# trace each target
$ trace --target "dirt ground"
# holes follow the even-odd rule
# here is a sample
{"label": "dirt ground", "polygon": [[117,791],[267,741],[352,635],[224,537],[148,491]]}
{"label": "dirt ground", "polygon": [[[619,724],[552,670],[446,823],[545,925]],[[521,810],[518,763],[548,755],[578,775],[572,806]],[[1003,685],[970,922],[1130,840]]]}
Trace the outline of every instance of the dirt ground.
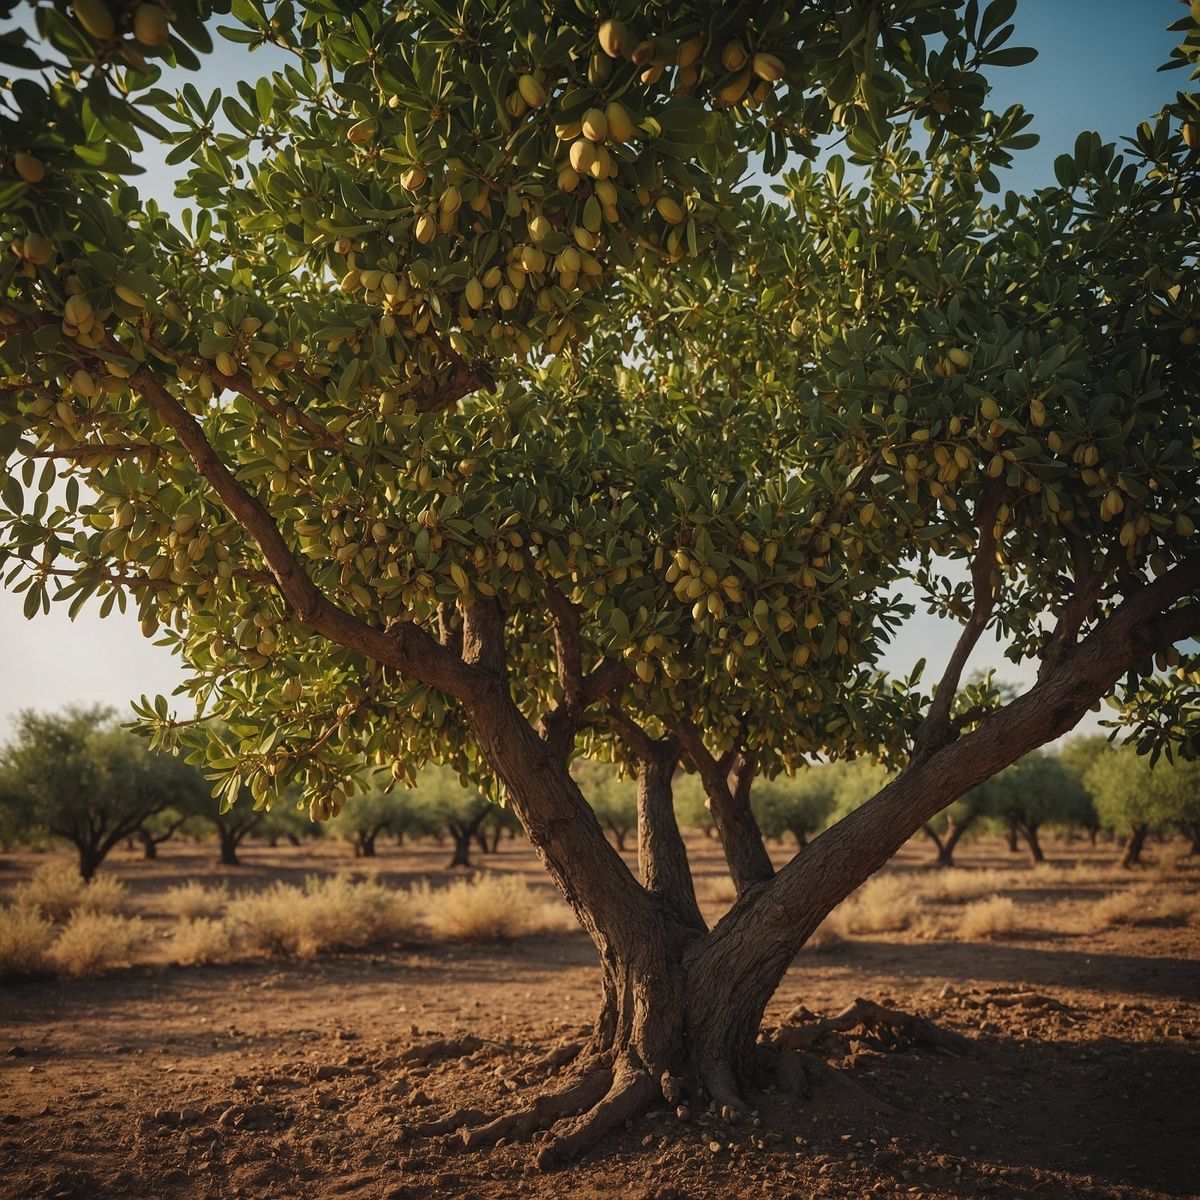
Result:
{"label": "dirt ground", "polygon": [[[428,946],[293,962],[186,968],[155,961],[91,982],[41,981],[0,986],[0,1196],[7,1198],[381,1198],[625,1197],[629,1200],[807,1200],[811,1197],[1183,1197],[1200,1195],[1200,927],[1178,920],[1086,933],[1077,917],[1110,887],[1027,872],[1014,893],[1035,931],[997,941],[962,942],[921,930],[856,937],[829,951],[801,953],[766,1016],[774,1024],[798,1004],[825,1015],[860,995],[925,1015],[971,1039],[967,1057],[885,1052],[851,1036],[831,1038],[822,1053],[840,1071],[802,1102],[781,1093],[762,1093],[755,1121],[732,1127],[703,1113],[683,1122],[672,1110],[652,1111],[563,1173],[542,1174],[523,1144],[473,1154],[413,1135],[412,1127],[440,1111],[468,1105],[505,1112],[545,1080],[529,1064],[587,1027],[599,985],[594,950],[582,934],[525,939],[507,946]],[[247,848],[241,869],[211,866],[212,847],[166,845],[154,864],[122,851],[110,865],[132,887],[138,912],[167,928],[155,897],[188,877],[245,887],[358,865],[398,884],[441,873],[447,849],[386,846],[375,862],[354,864],[343,847]],[[1179,844],[1151,847],[1155,885],[1200,892],[1200,866],[1178,858]],[[475,1053],[422,1066],[403,1057],[412,1048],[470,1032],[482,1040]],[[689,845],[703,896],[720,894],[715,846],[697,836]],[[1025,870],[996,840],[984,839],[959,852],[962,864]],[[508,842],[488,865],[542,879],[529,851]],[[1049,846],[1052,860],[1110,862],[1112,853],[1078,843]],[[40,858],[17,853],[0,868],[0,894],[27,875]],[[927,847],[914,842],[890,869],[921,879]]]}

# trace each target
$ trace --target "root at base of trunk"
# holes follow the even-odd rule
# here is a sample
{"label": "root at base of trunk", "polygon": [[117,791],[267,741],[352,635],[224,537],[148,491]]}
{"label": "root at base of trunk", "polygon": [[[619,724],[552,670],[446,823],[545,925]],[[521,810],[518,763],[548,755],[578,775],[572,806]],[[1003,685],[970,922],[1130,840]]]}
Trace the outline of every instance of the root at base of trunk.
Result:
{"label": "root at base of trunk", "polygon": [[775,1034],[776,1044],[789,1049],[802,1052],[810,1051],[825,1035],[861,1029],[868,1040],[885,1049],[901,1050],[920,1045],[951,1055],[965,1055],[971,1049],[969,1040],[951,1031],[943,1029],[922,1017],[885,1007],[860,997],[833,1017],[819,1019],[803,1008],[789,1015],[787,1024]]}

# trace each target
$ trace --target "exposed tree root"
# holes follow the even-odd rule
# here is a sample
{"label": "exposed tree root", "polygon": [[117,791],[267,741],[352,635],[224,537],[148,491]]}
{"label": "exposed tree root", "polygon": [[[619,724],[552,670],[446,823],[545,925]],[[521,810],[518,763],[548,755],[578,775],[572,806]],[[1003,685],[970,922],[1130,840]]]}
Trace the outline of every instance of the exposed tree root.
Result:
{"label": "exposed tree root", "polygon": [[537,1072],[558,1070],[575,1060],[584,1049],[585,1043],[580,1041],[574,1041],[562,1044],[523,1068],[525,1074]]}
{"label": "exposed tree root", "polygon": [[869,1040],[884,1049],[903,1050],[917,1045],[925,1046],[941,1053],[960,1056],[969,1052],[971,1042],[962,1036],[939,1027],[919,1016],[887,1008],[859,997],[834,1017],[817,1018],[804,1009],[795,1010],[787,1019],[790,1023],[780,1028],[775,1036],[775,1043],[790,1050],[809,1052],[825,1035],[861,1029]]}
{"label": "exposed tree root", "polygon": [[538,1153],[537,1163],[543,1170],[552,1170],[564,1165],[589,1149],[611,1131],[640,1113],[653,1101],[659,1090],[648,1073],[628,1058],[622,1058],[612,1077],[611,1085],[605,1095],[587,1111],[571,1121],[563,1133],[553,1136]]}

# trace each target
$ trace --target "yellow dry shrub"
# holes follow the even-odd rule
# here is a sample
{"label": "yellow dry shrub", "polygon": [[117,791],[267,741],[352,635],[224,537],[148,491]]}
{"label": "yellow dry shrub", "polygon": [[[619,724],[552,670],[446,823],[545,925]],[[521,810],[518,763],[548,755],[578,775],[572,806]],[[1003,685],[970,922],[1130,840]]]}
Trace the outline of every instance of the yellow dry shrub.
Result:
{"label": "yellow dry shrub", "polygon": [[851,933],[872,933],[902,931],[910,925],[919,911],[921,894],[913,879],[895,874],[883,874],[872,877],[843,904],[845,927]]}
{"label": "yellow dry shrub", "polygon": [[303,889],[280,883],[262,891],[235,896],[228,904],[226,917],[235,947],[253,952],[308,958],[326,949],[352,949],[409,939],[417,927],[415,906],[410,895],[373,880],[358,880],[339,875],[325,878],[309,877]]}
{"label": "yellow dry shrub", "polygon": [[119,879],[110,875],[96,875],[90,884],[84,881],[73,864],[62,859],[45,862],[35,869],[30,880],[14,889],[14,901],[18,906],[35,907],[54,923],[65,922],[76,910],[91,913],[122,913],[128,903],[128,889]]}
{"label": "yellow dry shrub", "polygon": [[923,891],[928,899],[953,903],[961,903],[993,895],[1007,888],[1021,886],[1022,881],[1020,873],[989,869],[950,868],[932,873],[924,882]]}
{"label": "yellow dry shrub", "polygon": [[54,938],[54,926],[38,908],[23,903],[0,909],[0,980],[38,974],[47,970],[46,954]]}
{"label": "yellow dry shrub", "polygon": [[993,896],[987,899],[978,900],[967,905],[963,912],[959,925],[959,936],[967,940],[1008,936],[1019,933],[1022,929],[1019,908],[1010,897]]}
{"label": "yellow dry shrub", "polygon": [[140,918],[132,918],[113,913],[76,911],[69,920],[48,954],[48,959],[61,973],[78,978],[96,976],[116,967],[130,964],[139,945],[147,938],[145,925]]}
{"label": "yellow dry shrub", "polygon": [[575,928],[570,912],[563,903],[543,900],[523,880],[514,876],[495,874],[480,874],[471,878],[458,880],[444,887],[432,888],[426,883],[413,889],[414,896],[422,908],[425,923],[435,940],[466,941],[507,940],[534,933],[561,932]]}
{"label": "yellow dry shrub", "polygon": [[229,892],[224,883],[208,888],[196,880],[189,880],[185,883],[172,887],[164,894],[162,902],[166,911],[184,920],[219,917],[224,911],[229,901]]}
{"label": "yellow dry shrub", "polygon": [[171,955],[173,961],[185,965],[206,965],[225,961],[232,956],[234,947],[230,927],[225,921],[205,916],[181,919],[172,932]]}
{"label": "yellow dry shrub", "polygon": [[1187,921],[1200,916],[1200,898],[1193,894],[1165,890],[1160,888],[1135,887],[1107,894],[1090,906],[1085,924],[1091,929],[1148,923],[1164,920],[1175,921]]}
{"label": "yellow dry shrub", "polygon": [[849,914],[845,905],[841,905],[832,911],[805,943],[807,949],[820,953],[834,950],[842,946],[850,935]]}

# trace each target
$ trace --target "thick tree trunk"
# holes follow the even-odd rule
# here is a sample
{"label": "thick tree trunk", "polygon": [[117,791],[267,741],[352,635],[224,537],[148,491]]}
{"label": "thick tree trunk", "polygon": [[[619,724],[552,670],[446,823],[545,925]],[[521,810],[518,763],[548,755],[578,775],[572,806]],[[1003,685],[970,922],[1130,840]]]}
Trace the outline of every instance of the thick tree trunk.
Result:
{"label": "thick tree trunk", "polygon": [[368,858],[373,858],[377,856],[376,851],[376,845],[377,831],[372,833],[360,835],[359,843],[362,856]]}
{"label": "thick tree trunk", "polygon": [[158,858],[157,847],[157,840],[142,830],[138,836],[142,844],[143,856],[143,860],[154,860]]}
{"label": "thick tree trunk", "polygon": [[1133,825],[1129,836],[1126,841],[1120,863],[1121,868],[1128,869],[1141,864],[1141,855],[1149,829],[1148,825],[1144,823],[1138,823]]}
{"label": "thick tree trunk", "polygon": [[948,845],[929,823],[922,824],[922,830],[934,844],[935,850],[935,862],[938,867],[953,867],[953,847]]}
{"label": "thick tree trunk", "polygon": [[87,843],[77,844],[79,872],[84,881],[90,882],[104,859],[104,853],[96,846]]}
{"label": "thick tree trunk", "polygon": [[503,827],[498,821],[490,831],[489,840],[489,853],[494,854],[498,853],[500,841],[503,831]]}
{"label": "thick tree trunk", "polygon": [[219,841],[219,860],[222,865],[239,867],[240,863],[237,852],[240,839],[234,830],[218,827]]}
{"label": "thick tree trunk", "polygon": [[808,834],[806,829],[800,826],[795,826],[790,829],[796,842],[798,850],[806,847],[808,843]]}
{"label": "thick tree trunk", "polygon": [[1040,844],[1038,822],[1019,822],[1019,829],[1027,844],[1031,861],[1035,865],[1045,862],[1044,853]]}
{"label": "thick tree trunk", "polygon": [[470,832],[465,830],[461,831],[454,829],[452,833],[454,847],[451,859],[447,865],[448,870],[459,867],[470,868],[470,858],[472,836]]}

